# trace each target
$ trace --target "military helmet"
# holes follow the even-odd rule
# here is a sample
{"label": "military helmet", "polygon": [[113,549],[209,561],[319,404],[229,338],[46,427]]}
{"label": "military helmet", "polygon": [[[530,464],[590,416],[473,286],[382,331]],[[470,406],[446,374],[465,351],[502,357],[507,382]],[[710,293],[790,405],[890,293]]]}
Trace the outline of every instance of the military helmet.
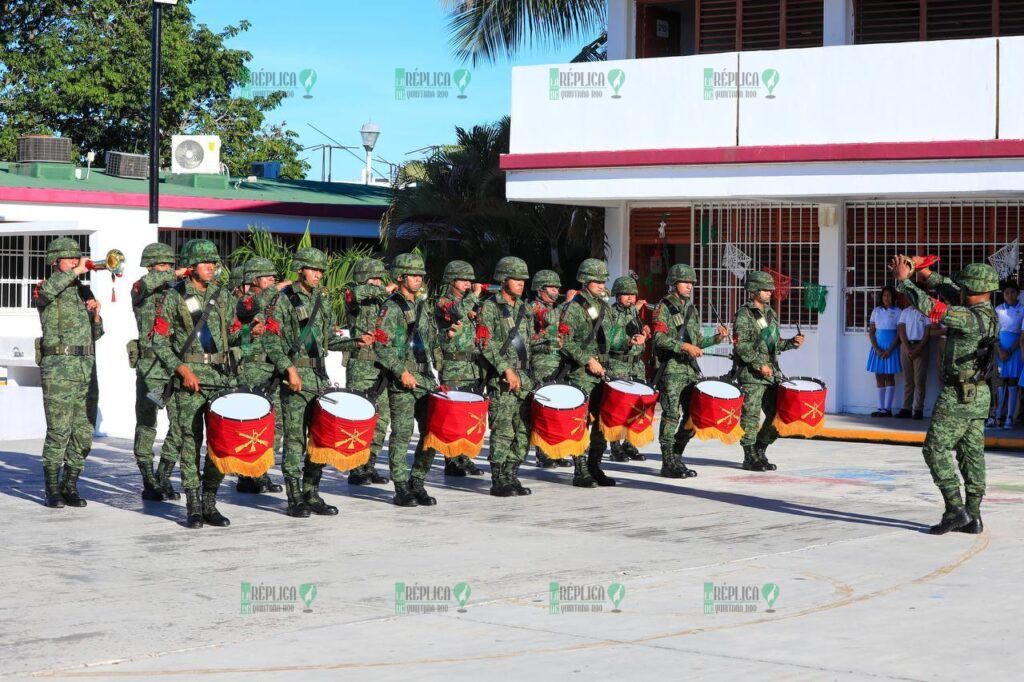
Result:
{"label": "military helmet", "polygon": [[552,286],[561,288],[562,284],[558,273],[552,270],[545,269],[539,271],[534,274],[531,286],[532,291],[537,291],[543,288]]}
{"label": "military helmet", "polygon": [[240,289],[246,281],[244,277],[245,269],[245,264],[239,264],[230,270],[230,275],[228,279],[228,288],[231,290]]}
{"label": "military helmet", "polygon": [[58,237],[49,243],[46,256],[47,263],[53,263],[62,258],[82,258],[81,248],[76,240],[66,237]]}
{"label": "military helmet", "polygon": [[981,263],[971,263],[955,274],[952,280],[972,294],[977,294],[995,291],[999,289],[999,279],[997,271],[990,265]]}
{"label": "military helmet", "polygon": [[493,278],[496,282],[500,283],[507,279],[512,279],[529,280],[529,271],[526,262],[520,258],[512,256],[507,256],[500,259],[496,265]]}
{"label": "military helmet", "polygon": [[775,282],[770,274],[762,271],[751,271],[746,274],[745,286],[747,293],[754,293],[760,291],[775,291]]}
{"label": "military helmet", "polygon": [[426,274],[424,261],[420,255],[415,253],[404,253],[396,256],[391,267],[391,273],[392,277],[396,278],[408,275],[417,275],[422,276]]}
{"label": "military helmet", "polygon": [[205,239],[195,239],[187,241],[181,250],[179,260],[182,265],[189,267],[193,267],[201,263],[220,263],[220,259],[216,245],[212,241]]}
{"label": "military helmet", "polygon": [[383,262],[375,258],[366,257],[357,261],[353,269],[353,280],[358,284],[366,284],[370,279],[377,278],[383,279],[387,277],[387,272]]}
{"label": "military helmet", "polygon": [[443,275],[443,282],[447,283],[451,283],[457,280],[465,280],[472,281],[476,278],[473,266],[468,262],[460,260],[454,260],[446,265]]}
{"label": "military helmet", "polygon": [[612,295],[616,296],[623,295],[637,295],[638,293],[637,282],[629,275],[619,277],[614,281],[612,289]]}
{"label": "military helmet", "polygon": [[322,251],[314,247],[305,247],[297,250],[293,261],[293,265],[297,271],[304,268],[319,270],[323,271],[327,269],[327,255]]}
{"label": "military helmet", "polygon": [[276,270],[273,264],[268,258],[257,257],[251,259],[245,263],[244,270],[243,281],[249,283],[253,282],[256,278],[270,276],[276,276]]}
{"label": "military helmet", "polygon": [[149,267],[161,264],[175,264],[175,257],[173,249],[169,245],[157,242],[147,245],[144,249],[141,256],[141,267]]}
{"label": "military helmet", "polygon": [[691,265],[685,264],[674,264],[669,270],[667,281],[668,286],[673,286],[677,283],[682,282],[696,283],[698,281],[695,270]]}
{"label": "military helmet", "polygon": [[588,258],[583,261],[578,268],[576,277],[577,281],[584,285],[591,282],[606,282],[609,275],[607,265],[603,260],[592,258]]}

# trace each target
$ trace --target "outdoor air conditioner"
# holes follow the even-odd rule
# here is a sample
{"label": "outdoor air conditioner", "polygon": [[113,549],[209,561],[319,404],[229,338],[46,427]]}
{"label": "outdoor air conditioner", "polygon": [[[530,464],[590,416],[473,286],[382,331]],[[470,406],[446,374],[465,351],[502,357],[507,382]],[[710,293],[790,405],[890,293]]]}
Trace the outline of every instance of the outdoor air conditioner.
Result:
{"label": "outdoor air conditioner", "polygon": [[106,174],[112,176],[136,179],[148,179],[149,155],[109,151],[106,154]]}
{"label": "outdoor air conditioner", "polygon": [[66,164],[71,162],[71,139],[40,135],[21,136],[17,140],[17,163],[33,163],[38,162],[61,163]]}
{"label": "outdoor air conditioner", "polygon": [[173,135],[171,149],[171,168],[172,174],[220,174],[220,150],[221,144],[219,136],[213,135]]}

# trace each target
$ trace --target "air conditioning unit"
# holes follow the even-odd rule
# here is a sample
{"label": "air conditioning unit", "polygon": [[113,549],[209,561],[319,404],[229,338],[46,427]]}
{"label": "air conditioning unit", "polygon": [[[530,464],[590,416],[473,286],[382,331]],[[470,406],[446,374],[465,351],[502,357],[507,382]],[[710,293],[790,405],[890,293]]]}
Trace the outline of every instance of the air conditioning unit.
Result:
{"label": "air conditioning unit", "polygon": [[18,137],[17,142],[17,163],[34,163],[38,162],[70,164],[72,142],[70,138],[61,138],[39,135]]}
{"label": "air conditioning unit", "polygon": [[149,159],[148,155],[109,151],[106,154],[106,175],[134,179],[148,179]]}
{"label": "air conditioning unit", "polygon": [[250,174],[260,178],[269,179],[278,179],[280,175],[282,163],[279,161],[268,161],[266,162],[255,162],[251,163]]}
{"label": "air conditioning unit", "polygon": [[219,136],[213,135],[173,135],[172,139],[171,152],[171,168],[172,174],[220,174],[220,152],[221,144]]}

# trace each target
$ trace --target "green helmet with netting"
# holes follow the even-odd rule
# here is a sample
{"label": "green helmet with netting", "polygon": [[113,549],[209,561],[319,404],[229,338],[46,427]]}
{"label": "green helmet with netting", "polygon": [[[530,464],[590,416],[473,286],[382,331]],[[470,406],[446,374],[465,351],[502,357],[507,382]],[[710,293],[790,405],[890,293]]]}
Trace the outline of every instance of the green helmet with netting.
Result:
{"label": "green helmet with netting", "polygon": [[47,262],[51,264],[62,258],[82,258],[82,253],[81,248],[76,240],[66,237],[58,237],[49,243],[46,256]]}
{"label": "green helmet with netting", "polygon": [[387,272],[384,263],[378,259],[367,257],[357,261],[353,269],[353,280],[358,284],[365,284],[371,279],[379,278],[384,280],[387,276]]}
{"label": "green helmet with netting", "polygon": [[444,283],[450,284],[457,280],[475,281],[476,277],[473,266],[468,262],[460,260],[455,260],[448,263],[444,270],[442,279]]}
{"label": "green helmet with netting", "polygon": [[970,263],[952,277],[952,280],[972,294],[988,293],[999,289],[999,277],[997,272],[991,265],[980,263]]}
{"label": "green helmet with netting", "polygon": [[695,271],[691,265],[685,264],[674,264],[669,270],[668,276],[666,281],[669,286],[673,286],[680,282],[696,283],[697,279]]}
{"label": "green helmet with netting", "polygon": [[493,277],[495,282],[501,283],[508,279],[519,279],[524,281],[529,279],[529,270],[527,264],[523,259],[512,256],[507,256],[500,259],[496,265]]}
{"label": "green helmet with netting", "polygon": [[775,291],[776,288],[774,280],[770,274],[762,271],[751,271],[746,274],[745,288],[748,293],[754,293],[760,291]]}
{"label": "green helmet with netting", "polygon": [[623,295],[637,295],[638,293],[637,283],[632,277],[627,275],[628,276],[621,276],[614,281],[612,289],[612,295],[616,296]]}
{"label": "green helmet with netting", "polygon": [[607,265],[603,260],[592,258],[588,258],[581,263],[578,269],[576,278],[579,283],[585,285],[591,282],[606,282],[609,276]]}
{"label": "green helmet with netting", "polygon": [[183,266],[194,267],[201,263],[220,263],[220,257],[216,246],[212,241],[205,239],[194,239],[188,241],[182,248],[179,260]]}
{"label": "green helmet with netting", "polygon": [[293,260],[293,265],[297,271],[306,268],[324,271],[327,269],[328,260],[326,254],[322,251],[314,247],[305,247],[298,250]]}
{"label": "green helmet with netting", "polygon": [[256,278],[270,276],[276,276],[276,270],[273,264],[268,258],[257,257],[251,259],[245,263],[244,268],[243,282],[252,283]]}
{"label": "green helmet with netting", "polygon": [[426,273],[424,261],[420,255],[415,253],[404,253],[396,256],[392,263],[391,270],[392,277],[396,278],[408,275],[417,276],[415,275],[424,276]]}
{"label": "green helmet with netting", "polygon": [[228,288],[232,290],[238,289],[242,287],[246,280],[244,278],[245,268],[245,264],[238,264],[230,270],[230,274],[228,280]]}
{"label": "green helmet with netting", "polygon": [[562,284],[558,273],[552,270],[545,269],[539,271],[534,274],[531,286],[532,291],[538,291],[543,288],[552,286],[561,288]]}
{"label": "green helmet with netting", "polygon": [[170,245],[157,242],[147,245],[142,252],[140,265],[143,267],[149,267],[161,264],[169,264],[173,265],[175,261],[174,251]]}

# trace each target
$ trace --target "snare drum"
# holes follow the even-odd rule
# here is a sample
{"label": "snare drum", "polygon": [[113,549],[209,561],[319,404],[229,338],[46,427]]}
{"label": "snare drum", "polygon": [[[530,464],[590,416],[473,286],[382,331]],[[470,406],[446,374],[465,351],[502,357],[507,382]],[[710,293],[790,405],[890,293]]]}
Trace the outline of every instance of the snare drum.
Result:
{"label": "snare drum", "polygon": [[308,453],[311,461],[320,464],[329,464],[342,471],[348,471],[366,463],[369,459],[374,432],[378,418],[375,405],[361,393],[345,389],[334,389],[318,397],[314,403],[309,429]]}
{"label": "snare drum", "polygon": [[583,455],[588,449],[590,442],[587,395],[579,388],[570,384],[552,383],[541,386],[534,391],[531,407],[531,444],[536,446],[554,460]]}
{"label": "snare drum", "polygon": [[654,440],[654,411],[660,394],[656,390],[647,384],[637,381],[618,379],[609,381],[602,387],[603,393],[600,412],[599,425],[606,440],[610,442],[617,442],[625,440],[638,448]]}
{"label": "snare drum", "polygon": [[434,449],[448,459],[464,455],[475,458],[481,452],[486,431],[489,401],[478,393],[466,390],[433,391],[428,397],[427,418],[427,431],[422,447]]}
{"label": "snare drum", "polygon": [[212,400],[205,416],[207,440],[207,450],[211,460],[221,473],[257,477],[262,476],[274,464],[275,418],[272,402],[264,396],[241,388],[218,395]]}
{"label": "snare drum", "polygon": [[823,381],[809,377],[795,377],[779,383],[777,390],[777,412],[773,424],[781,436],[799,435],[809,437],[816,435],[824,428],[825,416],[825,404],[827,396],[827,387]]}
{"label": "snare drum", "polygon": [[717,439],[726,444],[736,444],[742,437],[744,432],[740,423],[745,394],[739,385],[720,379],[702,379],[693,388],[689,405],[689,411],[686,427],[694,430],[697,437],[703,440]]}

